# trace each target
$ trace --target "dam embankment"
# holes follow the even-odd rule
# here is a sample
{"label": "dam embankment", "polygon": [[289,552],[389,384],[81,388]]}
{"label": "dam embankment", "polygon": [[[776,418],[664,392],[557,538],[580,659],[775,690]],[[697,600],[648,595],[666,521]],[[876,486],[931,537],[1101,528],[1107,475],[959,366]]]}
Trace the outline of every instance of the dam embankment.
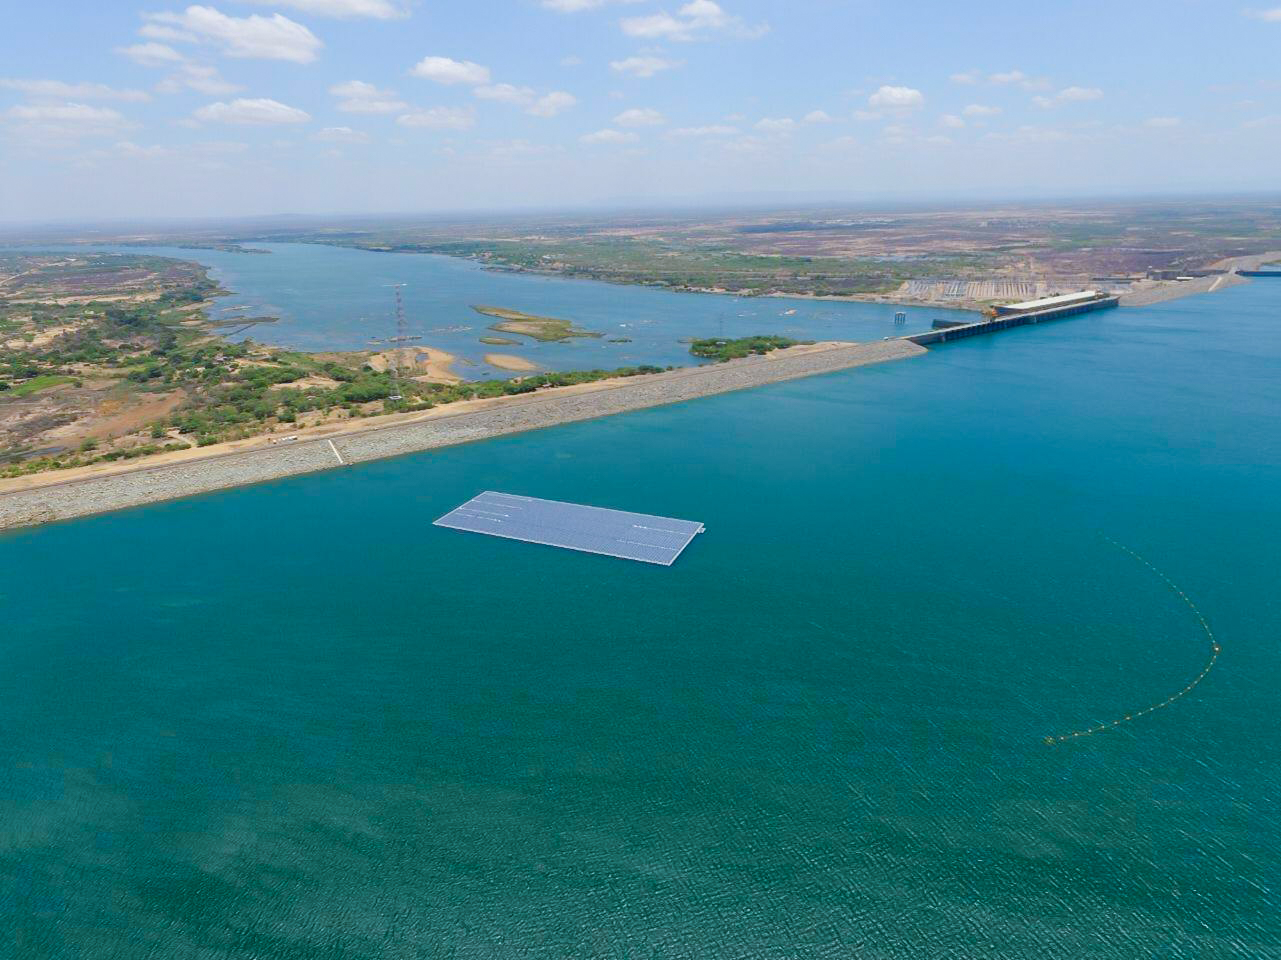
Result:
{"label": "dam embankment", "polygon": [[585,420],[925,354],[926,350],[908,338],[858,344],[830,343],[801,346],[729,362],[539,392],[531,397],[511,397],[453,405],[422,413],[396,416],[396,423],[322,427],[300,433],[296,442],[283,443],[261,438],[256,445],[220,451],[212,447],[201,455],[131,469],[114,466],[71,478],[50,474],[0,482],[0,530],[51,522],[189,496],[477,440]]}

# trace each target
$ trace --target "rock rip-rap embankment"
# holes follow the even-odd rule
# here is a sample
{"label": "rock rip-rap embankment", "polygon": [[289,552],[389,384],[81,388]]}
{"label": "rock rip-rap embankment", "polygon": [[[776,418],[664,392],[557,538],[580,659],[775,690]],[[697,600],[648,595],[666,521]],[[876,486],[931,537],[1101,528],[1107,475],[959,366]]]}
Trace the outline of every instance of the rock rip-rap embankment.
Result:
{"label": "rock rip-rap embankment", "polygon": [[423,419],[248,450],[61,482],[52,474],[49,484],[0,493],[0,529],[38,524],[183,497],[429,449],[615,414],[924,354],[926,350],[906,339],[785,351],[721,364],[689,368],[609,382],[587,390],[552,390],[450,415],[447,407]]}

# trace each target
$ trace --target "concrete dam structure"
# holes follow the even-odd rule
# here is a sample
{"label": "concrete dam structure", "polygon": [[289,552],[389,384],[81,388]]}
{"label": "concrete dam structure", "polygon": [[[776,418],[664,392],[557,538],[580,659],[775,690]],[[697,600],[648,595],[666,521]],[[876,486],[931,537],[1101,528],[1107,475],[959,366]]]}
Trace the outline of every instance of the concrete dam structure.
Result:
{"label": "concrete dam structure", "polygon": [[1093,311],[1118,307],[1120,296],[1103,294],[1093,291],[1084,292],[1053,297],[995,308],[995,315],[973,323],[940,325],[928,332],[908,336],[904,338],[922,347],[990,333],[1025,325],[1061,319]]}

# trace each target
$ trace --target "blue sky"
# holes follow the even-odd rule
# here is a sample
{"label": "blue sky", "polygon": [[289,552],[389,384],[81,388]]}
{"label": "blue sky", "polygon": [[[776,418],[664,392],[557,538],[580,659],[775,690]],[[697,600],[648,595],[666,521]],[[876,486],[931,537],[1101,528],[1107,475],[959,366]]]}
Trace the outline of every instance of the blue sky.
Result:
{"label": "blue sky", "polygon": [[847,200],[864,202],[1274,190],[1281,142],[1281,9],[1271,0],[1254,7],[1205,0],[941,3],[852,0],[209,0],[204,4],[64,0],[10,10],[0,57],[0,220],[366,212],[417,212],[624,205]]}

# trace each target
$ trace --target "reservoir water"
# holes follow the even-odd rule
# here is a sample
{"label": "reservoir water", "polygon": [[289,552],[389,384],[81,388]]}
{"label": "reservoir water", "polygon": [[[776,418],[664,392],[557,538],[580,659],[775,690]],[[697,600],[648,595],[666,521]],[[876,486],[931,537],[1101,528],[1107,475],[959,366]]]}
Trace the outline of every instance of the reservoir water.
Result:
{"label": "reservoir water", "polygon": [[[679,292],[487,269],[471,261],[438,256],[374,252],[312,244],[255,244],[267,254],[167,247],[65,247],[61,249],[154,254],[201,262],[230,293],[210,313],[215,318],[278,316],[280,322],[252,327],[240,336],[303,350],[369,350],[371,338],[385,339],[395,333],[393,284],[403,283],[408,330],[428,346],[437,347],[461,359],[456,372],[468,379],[512,376],[483,362],[485,353],[517,354],[546,370],[610,369],[641,364],[687,366],[697,362],[682,339],[775,334],[799,339],[864,341],[929,329],[933,318],[973,320],[975,313],[937,308],[902,308],[889,304],[773,298],[744,298]],[[488,305],[567,320],[601,337],[574,337],[562,342],[544,342],[488,329],[495,320],[471,310],[473,305]],[[480,344],[481,336],[516,340],[514,347]],[[901,309],[907,321],[896,327],[893,315]]]}
{"label": "reservoir water", "polygon": [[[925,357],[0,536],[0,933],[21,958],[642,958],[1281,958],[1281,650],[1281,284],[1261,282],[1149,308],[1114,310],[944,346]],[[707,529],[670,569],[433,528],[433,519],[486,488],[702,521]],[[1120,728],[1050,748],[1044,737],[1118,718],[1175,693],[1204,666],[1207,640],[1195,618],[1160,577],[1105,538],[1130,546],[1196,601],[1224,649],[1214,669],[1188,697]],[[606,288],[628,312],[652,292]]]}

